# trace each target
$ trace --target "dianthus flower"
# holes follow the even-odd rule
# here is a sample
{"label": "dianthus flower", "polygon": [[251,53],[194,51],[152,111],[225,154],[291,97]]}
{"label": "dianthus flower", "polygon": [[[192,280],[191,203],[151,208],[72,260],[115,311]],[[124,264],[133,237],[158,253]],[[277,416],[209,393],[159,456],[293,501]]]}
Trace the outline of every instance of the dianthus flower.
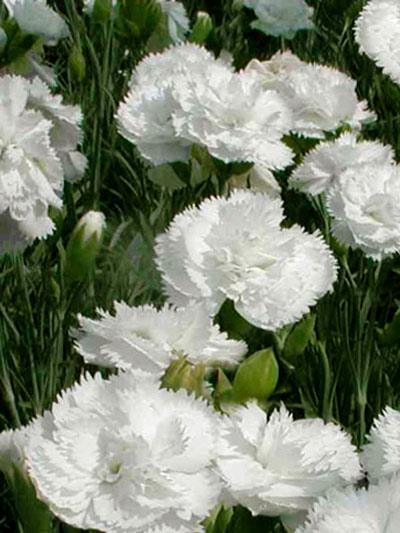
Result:
{"label": "dianthus flower", "polygon": [[122,135],[137,146],[143,157],[156,164],[179,160],[188,161],[190,144],[197,143],[206,146],[211,154],[225,162],[238,161],[249,161],[259,163],[270,168],[283,168],[291,163],[293,154],[289,148],[280,141],[282,137],[291,127],[291,112],[281,96],[274,91],[265,91],[259,77],[245,72],[234,73],[229,62],[222,59],[217,60],[208,52],[195,44],[183,44],[169,49],[163,53],[150,56],[139,64],[132,77],[129,92],[124,103],[120,105],[118,113],[119,130]]}
{"label": "dianthus flower", "polygon": [[325,424],[322,419],[303,419],[295,421],[284,406],[272,413],[268,420],[264,411],[254,403],[250,403],[243,407],[238,407],[226,418],[222,427],[217,464],[229,495],[238,503],[248,508],[255,515],[277,516],[284,514],[294,514],[305,510],[331,487],[343,487],[358,480],[362,474],[355,446],[351,445],[350,437],[340,427],[330,423]]}
{"label": "dianthus flower", "polygon": [[398,207],[400,203],[400,168],[389,162],[383,163],[375,162],[349,168],[341,174],[330,188],[326,196],[328,210],[333,219],[332,229],[338,239],[354,248],[361,248],[368,257],[379,260],[400,250],[400,215]]}
{"label": "dianthus flower", "polygon": [[311,18],[314,12],[313,8],[308,6],[304,0],[244,0],[244,5],[249,8],[254,10],[258,20],[251,22],[252,27],[259,30],[268,35],[278,36],[282,36],[288,39],[293,38],[298,30],[307,29],[312,29],[313,25]]}
{"label": "dianthus flower", "polygon": [[364,446],[361,458],[362,462],[370,480],[375,482],[384,476],[389,476],[396,473],[400,473],[400,412],[388,407],[386,407],[382,414],[375,420],[367,438],[369,443]]}
{"label": "dianthus flower", "polygon": [[303,62],[290,51],[276,53],[270,60],[262,62],[255,60],[250,61],[245,70],[249,72],[257,73],[263,78],[265,90],[276,90],[291,107],[293,114],[293,123],[292,132],[309,137],[324,138],[324,131],[332,131],[346,123],[357,128],[365,121],[369,121],[374,118],[373,113],[367,111],[365,101],[358,102],[356,92],[356,82],[345,74],[331,67]]}
{"label": "dianthus flower", "polygon": [[110,533],[152,533],[156,531],[177,531],[181,533],[190,533],[201,530],[200,522],[206,518],[218,499],[221,488],[217,475],[212,470],[218,435],[219,416],[205,401],[197,400],[182,390],[176,392],[159,389],[152,379],[141,375],[121,374],[104,381],[98,374],[94,377],[86,376],[81,382],[62,394],[52,408],[53,426],[41,436],[32,436],[26,450],[28,470],[37,490],[38,497],[46,503],[54,514],[70,525],[84,529],[93,529]]}
{"label": "dianthus flower", "polygon": [[309,511],[307,521],[303,526],[296,529],[294,533],[398,533],[400,521],[400,476],[395,476],[390,479],[383,479],[376,485],[370,485],[368,489],[362,488],[358,490],[349,487],[344,490],[334,490],[329,492],[325,498],[321,498]]}
{"label": "dianthus flower", "polygon": [[15,19],[20,27],[25,32],[34,34],[43,38],[48,45],[53,45],[57,44],[58,40],[69,36],[69,30],[64,20],[52,9],[47,5],[46,0],[3,0],[11,16]]}
{"label": "dianthus flower", "polygon": [[393,81],[400,84],[400,3],[396,0],[371,0],[364,7],[360,15],[355,24],[355,37],[360,47],[360,51],[364,53],[379,66],[383,68],[383,72],[391,77]]}
{"label": "dianthus flower", "polygon": [[[36,238],[42,238],[53,232],[54,225],[47,212],[50,206],[60,208],[62,204],[60,196],[63,186],[63,168],[59,155],[72,146],[71,139],[63,142],[63,136],[71,132],[75,135],[77,131],[75,120],[81,117],[77,107],[61,105],[59,98],[51,96],[46,86],[38,78],[30,81],[18,76],[5,76],[0,79],[0,231],[0,242],[19,246],[31,242]],[[72,114],[71,118],[62,118],[63,113]],[[63,121],[68,126],[62,127]]]}
{"label": "dianthus flower", "polygon": [[156,374],[161,373],[169,366],[172,360],[180,356],[186,357],[187,361],[193,364],[199,363],[207,366],[218,365],[235,366],[247,351],[247,345],[242,341],[230,340],[225,333],[220,332],[218,326],[214,325],[209,317],[205,304],[193,304],[183,308],[176,309],[165,305],[160,311],[150,305],[139,307],[131,307],[122,302],[115,302],[115,316],[98,309],[101,319],[95,320],[79,316],[79,320],[82,332],[78,336],[76,347],[86,362],[111,367],[126,369],[138,369]]}
{"label": "dianthus flower", "polygon": [[236,310],[248,321],[258,327],[272,330],[297,320],[324,294],[331,289],[336,276],[336,263],[326,244],[318,234],[308,234],[296,225],[288,229],[280,229],[283,218],[282,201],[264,194],[243,190],[235,190],[229,198],[214,198],[206,200],[198,207],[190,208],[175,217],[166,232],[156,238],[156,262],[161,272],[167,293],[176,305],[184,305],[191,298],[205,301],[212,315],[216,314],[226,297],[233,300]]}
{"label": "dianthus flower", "polygon": [[357,142],[357,136],[353,133],[344,133],[337,140],[329,142],[323,142],[305,156],[301,164],[297,167],[289,178],[289,182],[292,186],[309,193],[313,195],[317,195],[327,191],[330,187],[345,170],[350,167],[356,167],[363,164],[382,163],[394,163],[394,154],[391,146],[382,144],[375,141],[363,141]]}

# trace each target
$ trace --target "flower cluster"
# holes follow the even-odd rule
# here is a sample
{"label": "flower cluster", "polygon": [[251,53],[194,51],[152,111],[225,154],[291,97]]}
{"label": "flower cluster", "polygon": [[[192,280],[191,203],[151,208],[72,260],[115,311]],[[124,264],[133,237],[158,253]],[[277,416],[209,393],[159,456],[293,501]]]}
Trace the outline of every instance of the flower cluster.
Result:
{"label": "flower cluster", "polygon": [[174,218],[167,232],[157,237],[155,249],[157,255],[156,262],[162,274],[166,289],[171,301],[178,305],[184,305],[192,298],[205,301],[211,314],[215,315],[226,298],[233,300],[236,309],[244,318],[257,327],[273,330],[299,319],[322,296],[331,289],[336,276],[335,260],[319,234],[308,235],[299,226],[283,229],[279,226],[284,218],[281,199],[272,199],[266,194],[237,190],[228,198],[215,198],[206,200],[198,207],[188,209]]}
{"label": "flower cluster", "polygon": [[0,209],[1,243],[22,245],[35,239],[44,237],[53,231],[54,225],[47,212],[50,206],[60,208],[62,204],[60,196],[63,186],[63,175],[74,177],[82,174],[85,164],[85,158],[75,150],[80,137],[79,123],[81,119],[79,107],[62,105],[60,96],[52,96],[47,86],[37,78],[31,81],[15,76],[5,76],[0,79]]}
{"label": "flower cluster", "polygon": [[260,77],[246,72],[234,73],[229,63],[223,59],[216,60],[210,53],[194,44],[185,44],[173,47],[162,53],[148,56],[137,67],[130,82],[130,90],[124,103],[119,106],[118,119],[120,133],[137,146],[143,157],[156,164],[178,160],[187,161],[191,143],[204,144],[212,155],[226,162],[237,161],[248,161],[262,164],[269,168],[283,168],[292,162],[292,152],[280,139],[291,128],[291,111],[277,91],[265,90]]}
{"label": "flower cluster", "polygon": [[276,53],[269,61],[251,60],[245,70],[257,74],[262,78],[265,89],[277,91],[291,108],[293,115],[293,125],[291,129],[294,133],[308,137],[323,138],[326,131],[331,131],[346,123],[359,129],[362,122],[369,121],[375,116],[367,110],[365,101],[358,102],[356,92],[356,82],[345,74],[331,67],[303,62],[290,51]]}
{"label": "flower cluster", "polygon": [[391,77],[396,83],[400,84],[400,3],[396,0],[370,0],[363,9],[355,25],[355,37],[360,47],[360,51],[364,53],[375,62],[379,66],[383,68],[383,72]]}
{"label": "flower cluster", "polygon": [[166,370],[172,360],[180,356],[184,357],[192,364],[235,366],[247,351],[247,345],[242,341],[229,340],[225,333],[220,332],[218,326],[212,324],[204,304],[192,304],[184,308],[172,308],[166,305],[160,311],[150,305],[139,307],[130,307],[124,303],[115,302],[115,316],[100,310],[101,320],[95,320],[79,317],[82,332],[76,335],[81,337],[75,345],[86,362],[108,367],[114,367],[128,370],[139,369],[154,374],[159,374]]}
{"label": "flower cluster", "polygon": [[268,35],[279,36],[289,39],[293,38],[298,30],[309,29],[313,29],[313,24],[311,18],[314,12],[313,8],[308,6],[304,0],[244,0],[244,5],[248,8],[253,9],[258,19],[251,23],[252,28],[257,29]]}

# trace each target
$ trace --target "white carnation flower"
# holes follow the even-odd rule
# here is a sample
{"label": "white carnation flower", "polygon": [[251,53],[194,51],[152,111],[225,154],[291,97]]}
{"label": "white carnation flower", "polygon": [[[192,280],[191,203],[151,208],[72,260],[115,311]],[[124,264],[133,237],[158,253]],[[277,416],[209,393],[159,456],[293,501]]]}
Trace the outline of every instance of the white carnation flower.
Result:
{"label": "white carnation flower", "polygon": [[357,142],[357,136],[353,133],[344,133],[335,141],[321,143],[313,150],[306,155],[301,164],[294,171],[289,179],[289,183],[293,186],[312,195],[317,195],[327,191],[331,185],[335,182],[340,174],[350,167],[355,167],[362,164],[383,163],[387,162],[394,163],[394,153],[391,146],[382,144],[375,141],[365,141]]}
{"label": "white carnation flower", "polygon": [[400,5],[398,0],[371,0],[364,7],[355,25],[355,37],[360,47],[360,51],[364,53],[378,65],[383,68],[383,72],[391,77],[394,82],[400,84]]}
{"label": "white carnation flower", "polygon": [[364,446],[361,459],[370,480],[374,482],[384,476],[388,476],[396,473],[400,473],[400,412],[388,407],[386,407],[382,414],[375,420],[368,436],[369,443]]}
{"label": "white carnation flower", "polygon": [[52,123],[39,112],[28,108],[29,90],[29,82],[20,77],[6,76],[0,79],[0,144],[1,148],[0,165],[0,214],[2,221],[2,232],[4,240],[12,243],[15,236],[19,242],[22,238],[25,243],[52,233],[54,225],[47,213],[49,205],[60,209],[62,202],[59,196],[63,185],[63,173],[61,164],[50,141]]}
{"label": "white carnation flower", "polygon": [[312,29],[314,26],[311,20],[314,12],[313,8],[308,6],[304,0],[244,0],[244,5],[249,8],[254,10],[258,20],[251,23],[252,28],[259,30],[268,35],[278,36],[282,36],[288,39],[293,38],[298,30],[307,29]]}
{"label": "white carnation flower", "polygon": [[122,374],[104,382],[98,374],[93,378],[89,376],[59,397],[52,409],[54,429],[42,436],[33,436],[29,441],[27,449],[27,466],[39,497],[48,504],[52,512],[68,524],[84,529],[94,529],[110,533],[145,533],[177,531],[181,533],[190,533],[201,530],[200,523],[209,513],[218,499],[221,488],[219,479],[211,467],[215,457],[220,416],[205,402],[195,399],[182,390],[175,392],[159,389],[153,380],[140,375]]}
{"label": "white carnation flower", "polygon": [[243,71],[238,73],[230,72],[225,68],[216,65],[207,71],[206,78],[197,78],[189,77],[180,82],[183,94],[180,99],[181,109],[174,114],[173,121],[178,135],[205,146],[212,155],[228,163],[234,161],[246,161],[258,163],[268,168],[284,168],[292,163],[293,153],[281,140],[282,136],[288,133],[292,126],[292,115],[289,107],[277,92],[264,90],[262,78]]}
{"label": "white carnation flower", "polygon": [[362,488],[358,490],[349,487],[342,491],[334,490],[330,491],[325,498],[321,498],[312,508],[309,512],[307,521],[303,526],[296,529],[295,533],[398,533],[400,521],[400,476],[395,476],[390,479],[382,479],[378,485],[370,485],[368,489]]}
{"label": "white carnation flower", "polygon": [[143,157],[157,164],[178,160],[187,161],[189,156],[189,147],[193,142],[205,145],[211,154],[225,161],[250,161],[260,163],[267,167],[283,168],[291,163],[293,154],[289,148],[281,142],[281,138],[291,128],[291,113],[287,105],[275,91],[265,91],[258,76],[233,72],[231,65],[224,58],[216,60],[209,52],[194,44],[186,44],[173,47],[162,53],[150,56],[139,64],[132,77],[129,92],[124,103],[120,105],[118,113],[119,132],[137,146]]}
{"label": "white carnation flower", "polygon": [[11,17],[14,17],[21,29],[25,32],[37,35],[45,39],[47,45],[56,45],[58,40],[69,36],[69,30],[64,20],[52,9],[47,5],[46,0],[3,0]]}
{"label": "white carnation flower", "polygon": [[193,304],[185,308],[174,309],[166,305],[160,310],[148,305],[141,307],[131,307],[122,302],[115,302],[115,316],[98,309],[101,320],[94,320],[78,316],[83,335],[75,345],[86,362],[125,369],[139,369],[153,373],[162,373],[170,364],[172,360],[184,355],[191,364],[201,363],[207,366],[218,365],[235,366],[247,351],[247,345],[243,341],[229,340],[209,318],[205,304]]}
{"label": "white carnation flower", "polygon": [[174,218],[168,230],[156,239],[156,262],[162,273],[167,292],[175,305],[184,305],[191,298],[205,300],[211,314],[216,314],[226,297],[233,300],[236,310],[248,321],[258,327],[272,330],[297,320],[324,294],[331,289],[336,276],[336,263],[326,244],[318,234],[311,235],[306,233],[298,225],[286,230],[279,228],[283,218],[282,201],[264,194],[243,190],[235,190],[229,198],[215,198],[204,201],[199,207],[187,209]]}
{"label": "white carnation flower", "polygon": [[262,62],[253,59],[246,67],[245,71],[256,73],[263,78],[265,90],[275,90],[286,99],[292,110],[294,126],[291,131],[305,136],[320,138],[324,137],[324,131],[332,131],[346,123],[358,128],[362,122],[371,120],[374,115],[366,111],[364,102],[358,102],[356,92],[356,82],[345,74],[331,67],[303,62],[290,51],[276,53],[270,60]]}
{"label": "white carnation flower", "polygon": [[326,195],[328,211],[334,219],[332,229],[338,239],[354,248],[360,247],[366,255],[376,260],[380,260],[384,257],[400,251],[400,215],[398,207],[400,203],[400,169],[389,162],[383,163],[373,163],[350,167],[339,176]]}
{"label": "white carnation flower", "polygon": [[268,420],[264,411],[253,402],[244,407],[236,408],[225,421],[222,427],[217,465],[228,492],[238,503],[248,508],[255,515],[277,516],[285,513],[292,514],[305,510],[331,487],[343,487],[358,480],[361,476],[361,470],[355,447],[351,444],[350,437],[336,425],[329,423],[325,424],[322,419],[310,419],[294,420],[284,406],[272,413]]}
{"label": "white carnation flower", "polygon": [[62,163],[65,177],[71,181],[83,176],[87,161],[85,156],[76,150],[77,146],[82,140],[82,132],[80,127],[83,117],[80,107],[76,105],[71,105],[63,104],[61,96],[52,94],[48,86],[38,78],[35,78],[30,82],[28,104],[35,109],[39,109],[45,117],[52,121],[53,125],[50,134],[51,144],[56,149],[57,155]]}

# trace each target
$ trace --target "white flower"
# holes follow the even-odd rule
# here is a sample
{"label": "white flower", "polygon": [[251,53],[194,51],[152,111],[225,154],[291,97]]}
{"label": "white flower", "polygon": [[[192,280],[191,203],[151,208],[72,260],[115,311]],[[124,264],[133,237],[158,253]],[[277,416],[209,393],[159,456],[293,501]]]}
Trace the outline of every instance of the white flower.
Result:
{"label": "white flower", "polygon": [[63,166],[65,176],[68,180],[72,181],[83,176],[86,165],[86,157],[76,150],[78,144],[80,144],[82,139],[82,132],[80,127],[83,117],[80,106],[63,104],[61,96],[51,94],[49,87],[38,78],[34,78],[30,83],[29,92],[28,105],[36,109],[40,110],[45,117],[52,121],[53,125],[50,134],[51,144],[56,149],[57,155],[61,161]]}
{"label": "white flower", "polygon": [[3,0],[10,14],[17,22],[21,29],[25,32],[37,35],[45,39],[46,44],[51,45],[57,44],[58,40],[69,36],[69,30],[64,20],[52,9],[47,5],[46,0]]}
{"label": "white flower", "polygon": [[27,449],[28,471],[36,487],[38,496],[47,503],[54,514],[69,524],[82,529],[91,528],[109,533],[145,533],[177,531],[181,533],[190,533],[201,530],[200,523],[208,514],[217,501],[221,488],[218,478],[211,468],[216,452],[218,433],[219,415],[203,401],[196,400],[182,390],[175,392],[159,389],[152,379],[131,374],[121,374],[104,381],[98,374],[93,378],[89,376],[59,397],[52,409],[54,429],[42,436],[31,437]]}
{"label": "white flower", "polygon": [[39,112],[28,108],[29,82],[20,77],[6,76],[0,79],[0,214],[5,224],[2,228],[4,240],[8,241],[16,236],[19,241],[21,237],[27,242],[44,237],[53,232],[54,224],[47,214],[48,206],[61,207],[62,203],[59,196],[63,183],[62,166],[50,141],[50,132],[53,124]]}
{"label": "white flower", "polygon": [[400,251],[400,215],[398,207],[400,203],[400,168],[388,162],[384,163],[374,163],[350,167],[339,176],[326,195],[328,211],[334,219],[332,229],[337,238],[353,248],[361,248],[366,255],[376,260],[380,260],[384,257]]}
{"label": "white flower", "polygon": [[297,167],[289,178],[289,182],[292,186],[309,193],[313,195],[317,195],[327,191],[331,185],[335,182],[340,174],[350,167],[355,167],[365,163],[366,164],[377,163],[378,164],[387,162],[394,163],[394,154],[391,146],[382,144],[375,141],[363,141],[357,142],[357,136],[353,133],[344,133],[335,141],[321,143],[313,150],[305,156],[301,164]]}
{"label": "white flower", "polygon": [[218,364],[235,366],[248,350],[246,344],[241,341],[229,340],[210,319],[204,304],[192,304],[185,308],[174,309],[166,305],[160,310],[148,305],[141,307],[130,307],[122,302],[115,302],[115,316],[98,309],[101,320],[94,320],[78,316],[83,335],[75,345],[86,362],[125,369],[138,369],[154,373],[162,373],[176,356],[185,356],[191,364],[201,363],[208,366]]}
{"label": "white flower", "polygon": [[296,32],[303,29],[312,29],[314,26],[311,20],[314,12],[313,8],[308,6],[304,0],[245,0],[244,5],[249,8],[254,10],[258,19],[251,24],[252,27],[261,31],[268,35],[278,36],[282,36],[289,39],[293,38]]}
{"label": "white flower", "polygon": [[318,234],[310,235],[297,226],[281,230],[280,225],[283,218],[282,203],[280,199],[272,199],[268,195],[244,190],[235,190],[229,198],[215,198],[204,201],[198,208],[190,208],[175,217],[166,233],[156,237],[156,263],[161,271],[168,295],[178,305],[183,305],[191,298],[205,300],[212,314],[216,314],[226,297],[233,300],[236,309],[248,322],[265,329],[275,329],[299,319],[324,294],[331,289],[336,276],[336,264],[327,246]]}
{"label": "white flower", "polygon": [[292,128],[292,115],[288,106],[277,92],[264,89],[262,78],[243,71],[238,73],[230,72],[226,68],[216,67],[207,70],[206,78],[198,78],[188,77],[181,86],[185,96],[180,98],[181,109],[174,114],[173,121],[178,135],[205,146],[212,155],[226,162],[239,161],[246,161],[258,163],[268,168],[284,168],[292,163],[293,153],[280,139]]}
{"label": "white flower", "polygon": [[375,116],[365,110],[366,102],[358,102],[356,92],[356,81],[336,69],[322,65],[306,63],[297,58],[292,52],[286,51],[274,55],[270,60],[262,62],[255,60],[250,61],[245,70],[260,75],[264,81],[264,87],[268,90],[275,90],[286,99],[292,110],[294,126],[292,131],[301,135],[319,138],[324,138],[324,131],[333,131],[346,122],[355,127],[359,127],[362,122],[371,120]]}
{"label": "white flower", "polygon": [[378,485],[370,485],[368,489],[362,488],[358,490],[349,487],[342,491],[334,490],[330,491],[325,498],[321,498],[312,508],[309,512],[307,521],[303,526],[296,529],[295,533],[398,533],[400,521],[400,476],[395,476],[390,479],[382,479]]}
{"label": "white flower", "polygon": [[255,515],[277,516],[286,513],[292,514],[305,510],[331,487],[343,487],[358,480],[362,474],[355,447],[351,443],[349,435],[332,423],[325,424],[322,419],[310,419],[294,420],[284,406],[272,413],[268,421],[265,412],[254,403],[250,403],[245,407],[239,407],[231,413],[230,419],[226,418],[222,429],[217,464],[229,494],[240,504],[248,508]]}
{"label": "white flower", "polygon": [[178,42],[184,40],[185,33],[189,32],[189,20],[187,16],[185,8],[180,2],[173,0],[157,0],[161,7],[163,13],[167,16],[168,22],[168,28],[169,34],[173,42]]}
{"label": "white flower", "polygon": [[360,15],[355,24],[355,37],[360,47],[360,51],[364,53],[378,65],[383,68],[383,72],[391,77],[396,83],[400,84],[400,5],[398,0],[371,0],[364,7]]}
{"label": "white flower", "polygon": [[369,443],[364,446],[361,459],[370,480],[374,482],[378,481],[382,476],[389,476],[396,473],[400,473],[400,412],[388,407],[386,407],[382,414],[375,420],[368,436]]}
{"label": "white flower", "polygon": [[260,163],[267,167],[283,168],[291,163],[293,154],[289,148],[281,142],[281,138],[291,128],[291,113],[287,105],[275,91],[264,91],[261,78],[253,74],[234,73],[230,64],[224,58],[216,60],[209,52],[194,44],[185,44],[173,47],[162,53],[150,56],[140,63],[132,76],[130,91],[118,111],[119,132],[137,146],[142,156],[156,164],[177,160],[188,161],[190,144],[197,143],[205,145],[211,154],[225,161],[250,161]]}

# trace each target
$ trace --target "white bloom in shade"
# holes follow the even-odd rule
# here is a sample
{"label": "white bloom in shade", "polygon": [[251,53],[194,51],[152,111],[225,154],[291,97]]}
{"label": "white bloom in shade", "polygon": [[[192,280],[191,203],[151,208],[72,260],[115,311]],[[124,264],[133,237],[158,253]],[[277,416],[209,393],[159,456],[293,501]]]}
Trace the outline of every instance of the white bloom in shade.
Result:
{"label": "white bloom in shade", "polygon": [[211,154],[225,161],[250,161],[260,163],[267,167],[283,168],[292,162],[292,151],[280,140],[291,128],[291,112],[288,106],[276,92],[264,90],[261,78],[244,72],[234,73],[229,62],[223,58],[217,60],[208,52],[195,44],[184,44],[173,47],[162,53],[150,56],[139,64],[132,77],[129,92],[124,103],[120,105],[118,113],[119,132],[137,146],[143,157],[156,164],[177,160],[187,161],[191,143],[199,143],[206,146]]}
{"label": "white bloom in shade", "polygon": [[88,528],[111,533],[136,532],[145,533],[178,531],[182,533],[201,531],[200,523],[213,508],[220,494],[221,484],[211,465],[215,458],[220,417],[205,401],[197,400],[182,390],[175,392],[159,389],[152,378],[128,373],[115,376],[104,382],[98,373],[94,378],[88,375],[81,382],[62,394],[52,408],[53,429],[43,436],[30,438],[27,449],[28,471],[37,489],[38,497],[48,504],[52,512],[68,524],[84,529]]}
{"label": "white bloom in shade", "polygon": [[360,47],[360,51],[364,53],[378,65],[383,68],[383,72],[391,77],[396,83],[400,84],[400,3],[396,0],[372,0],[366,4],[355,24],[355,37]]}
{"label": "white bloom in shade", "polygon": [[383,479],[376,485],[370,485],[367,491],[365,488],[358,490],[349,487],[341,491],[333,490],[328,493],[325,498],[321,498],[309,511],[306,523],[294,531],[297,533],[395,533],[399,532],[400,516],[400,476],[394,476],[390,479]]}
{"label": "white bloom in shade", "polygon": [[47,213],[49,206],[61,207],[62,203],[59,195],[63,185],[63,173],[61,164],[50,141],[52,123],[39,112],[28,108],[29,90],[29,82],[20,77],[4,76],[0,81],[0,144],[1,148],[0,165],[0,212],[4,225],[1,230],[6,241],[23,236],[25,243],[52,233],[54,225]]}
{"label": "white bloom in shade", "polygon": [[338,426],[331,423],[325,424],[322,419],[303,419],[294,421],[284,406],[272,413],[268,420],[264,411],[253,402],[244,407],[239,407],[230,413],[230,418],[226,418],[222,427],[217,465],[228,492],[238,503],[246,507],[255,515],[277,516],[283,514],[293,514],[305,510],[329,489],[333,487],[340,488],[357,481],[361,476],[361,469],[355,447],[351,444],[350,437]]}
{"label": "white bloom in shade", "polygon": [[289,182],[292,186],[309,193],[313,195],[317,195],[327,191],[331,185],[335,182],[340,174],[350,167],[356,167],[362,164],[383,163],[394,163],[394,154],[391,146],[382,144],[375,141],[363,141],[357,142],[357,136],[353,133],[344,133],[335,141],[321,143],[313,150],[305,156],[301,164],[297,167],[289,178]]}
{"label": "white bloom in shade", "polygon": [[50,134],[51,144],[56,149],[57,155],[62,163],[66,179],[72,181],[83,176],[86,165],[86,157],[76,150],[82,139],[82,132],[80,127],[83,117],[80,106],[64,104],[60,95],[55,95],[51,94],[49,87],[37,77],[30,81],[28,105],[35,109],[40,110],[42,114],[52,122],[52,128]]}
{"label": "white bloom in shade", "polygon": [[374,482],[384,476],[388,476],[400,472],[400,412],[388,407],[386,407],[382,414],[375,420],[368,436],[369,443],[364,446],[361,458],[362,462],[370,480]]}
{"label": "white bloom in shade", "polygon": [[189,20],[184,6],[180,2],[173,0],[157,0],[161,7],[163,13],[167,16],[168,22],[168,30],[172,41],[176,42],[183,41],[185,35],[189,30]]}
{"label": "white bloom in shade", "polygon": [[243,190],[235,190],[229,198],[215,198],[204,201],[198,208],[190,208],[175,217],[167,231],[156,238],[156,262],[161,272],[168,296],[178,305],[183,305],[191,298],[205,300],[211,314],[216,314],[226,297],[233,300],[236,309],[244,318],[257,327],[273,330],[299,319],[323,294],[332,289],[332,284],[336,277],[336,263],[326,244],[318,234],[308,235],[298,225],[285,230],[279,227],[283,219],[282,201],[264,194]]}
{"label": "white bloom in shade", "polygon": [[328,211],[334,219],[332,229],[337,238],[353,248],[361,248],[366,255],[376,260],[380,260],[384,257],[400,251],[400,215],[398,207],[400,203],[400,168],[388,162],[384,163],[373,163],[350,167],[339,176],[326,195]]}
{"label": "white bloom in shade", "polygon": [[21,29],[25,32],[37,35],[45,39],[46,44],[51,45],[57,44],[58,40],[69,36],[69,30],[64,20],[52,9],[48,6],[45,0],[3,0],[10,14],[17,22]]}
{"label": "white bloom in shade", "polygon": [[313,8],[308,6],[304,0],[244,0],[244,5],[249,8],[254,10],[258,20],[252,22],[251,26],[255,29],[257,29],[268,35],[278,36],[282,36],[289,39],[293,38],[298,30],[307,29],[312,29],[314,26],[311,20],[314,12]]}
{"label": "white bloom in shade", "polygon": [[12,468],[16,465],[21,467],[25,456],[24,451],[27,440],[26,430],[22,429],[10,430],[0,432],[0,471],[10,475],[12,472]]}
{"label": "white bloom in shade", "polygon": [[242,341],[230,340],[225,333],[220,332],[218,326],[214,325],[209,317],[205,304],[192,304],[185,308],[174,309],[166,305],[160,310],[148,305],[141,307],[131,307],[122,302],[115,302],[115,316],[98,309],[101,317],[98,321],[78,316],[82,332],[76,346],[86,362],[125,369],[138,369],[154,373],[162,373],[177,356],[185,356],[190,363],[195,364],[235,366],[247,351],[247,345]]}
{"label": "white bloom in shade", "polygon": [[259,74],[264,80],[264,86],[266,90],[275,90],[286,99],[292,110],[294,126],[292,132],[309,137],[324,138],[324,131],[332,131],[345,123],[347,123],[359,129],[361,123],[372,120],[375,115],[367,111],[365,102],[358,102],[356,92],[356,82],[345,74],[331,67],[303,62],[290,51],[276,53],[270,60],[262,62],[255,60],[250,61],[245,70],[251,72]]}

